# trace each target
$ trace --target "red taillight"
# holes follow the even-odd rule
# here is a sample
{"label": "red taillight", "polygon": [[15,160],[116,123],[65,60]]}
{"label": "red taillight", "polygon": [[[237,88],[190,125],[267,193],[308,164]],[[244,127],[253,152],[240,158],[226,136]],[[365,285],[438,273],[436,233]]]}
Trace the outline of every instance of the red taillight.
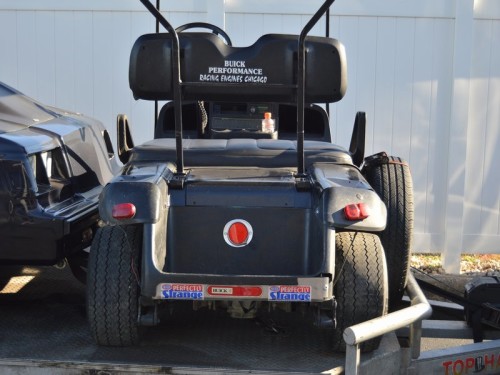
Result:
{"label": "red taillight", "polygon": [[252,240],[253,234],[253,230],[251,225],[246,221],[241,219],[237,219],[229,222],[225,225],[223,232],[223,236],[227,244],[233,247],[242,247],[248,244]]}
{"label": "red taillight", "polygon": [[346,219],[352,221],[361,220],[365,219],[369,217],[369,211],[367,206],[363,203],[358,203],[356,204],[350,204],[345,206],[344,209],[344,214]]}
{"label": "red taillight", "polygon": [[136,206],[131,203],[121,203],[116,205],[115,205],[112,210],[112,217],[119,220],[124,219],[130,219],[134,217],[136,213]]}
{"label": "red taillight", "polygon": [[235,222],[229,227],[228,232],[228,237],[231,242],[235,245],[241,245],[246,243],[248,239],[248,234],[249,234],[248,230],[245,225],[241,222]]}

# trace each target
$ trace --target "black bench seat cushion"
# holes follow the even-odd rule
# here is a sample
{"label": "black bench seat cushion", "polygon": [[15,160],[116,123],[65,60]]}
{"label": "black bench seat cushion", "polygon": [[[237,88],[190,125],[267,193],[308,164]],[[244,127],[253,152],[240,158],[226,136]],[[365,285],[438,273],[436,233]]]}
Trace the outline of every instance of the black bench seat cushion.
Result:
{"label": "black bench seat cushion", "polygon": [[[246,166],[269,168],[276,168],[297,167],[296,141],[284,140],[256,139],[184,139],[183,143],[184,153],[184,163],[186,167],[207,166],[227,166],[231,167]],[[131,162],[176,162],[176,156],[175,139],[164,138],[162,139],[155,139],[133,148]],[[327,142],[315,141],[305,141],[304,145],[306,166],[313,163],[328,162],[347,164],[352,164],[351,156],[347,150],[339,146]]]}

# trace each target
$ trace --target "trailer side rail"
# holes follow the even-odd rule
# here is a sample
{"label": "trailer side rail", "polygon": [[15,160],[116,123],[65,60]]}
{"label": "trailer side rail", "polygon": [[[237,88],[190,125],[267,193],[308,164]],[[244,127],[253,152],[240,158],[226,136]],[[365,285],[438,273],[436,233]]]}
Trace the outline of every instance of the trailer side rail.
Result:
{"label": "trailer side rail", "polygon": [[413,275],[410,273],[408,279],[408,284],[406,290],[409,296],[411,302],[411,306],[384,316],[346,328],[343,335],[346,346],[345,375],[356,375],[360,373],[360,344],[368,340],[410,325],[410,342],[411,358],[416,360],[420,355],[420,344],[421,338],[422,320],[429,317],[432,312],[432,308],[418,285]]}

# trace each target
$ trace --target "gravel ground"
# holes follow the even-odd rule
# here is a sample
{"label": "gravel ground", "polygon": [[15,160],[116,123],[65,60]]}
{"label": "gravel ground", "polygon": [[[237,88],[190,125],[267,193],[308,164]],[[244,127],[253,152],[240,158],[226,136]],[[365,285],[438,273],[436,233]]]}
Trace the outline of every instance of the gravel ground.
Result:
{"label": "gravel ground", "polygon": [[[461,260],[461,268],[460,275],[478,276],[480,275],[495,276],[500,276],[500,254],[482,254],[480,255],[462,255]],[[446,273],[442,267],[441,259],[439,254],[413,254],[411,258],[411,267],[428,274],[433,275]]]}

